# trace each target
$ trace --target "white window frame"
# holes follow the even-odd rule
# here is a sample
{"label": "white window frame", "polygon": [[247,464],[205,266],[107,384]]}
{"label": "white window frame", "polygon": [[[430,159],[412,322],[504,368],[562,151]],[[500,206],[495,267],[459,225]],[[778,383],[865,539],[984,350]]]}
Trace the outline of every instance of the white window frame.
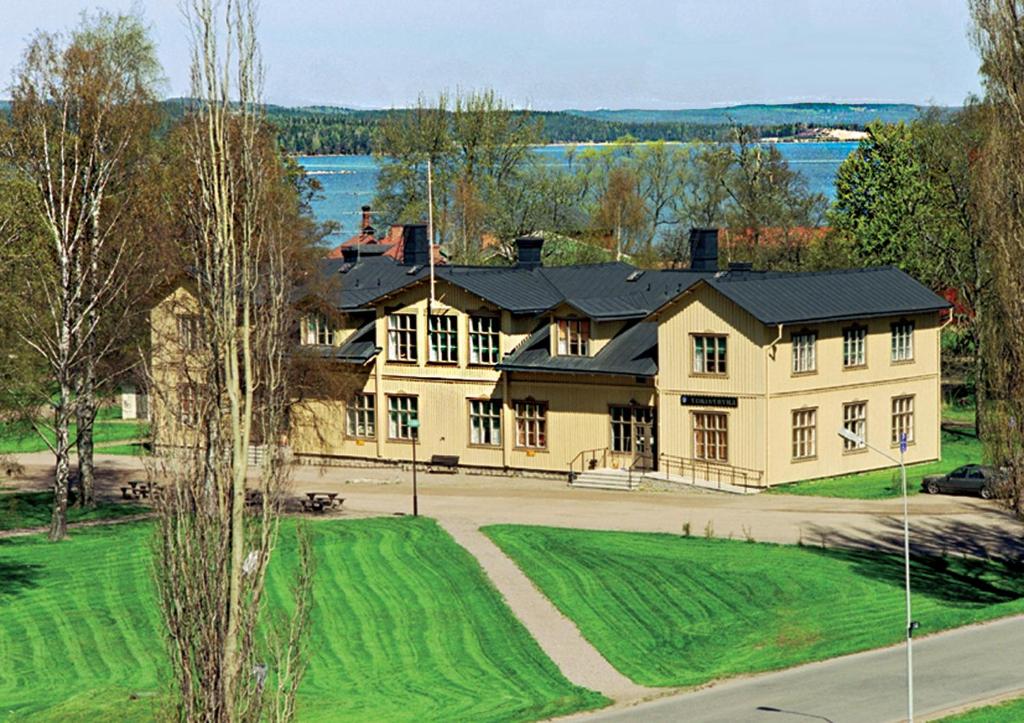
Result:
{"label": "white window frame", "polygon": [[417,363],[418,359],[417,336],[418,316],[414,313],[394,313],[387,316],[388,341],[388,361]]}
{"label": "white window frame", "polygon": [[866,449],[867,401],[858,401],[843,404],[843,428],[858,436],[862,441],[858,443],[846,438],[843,439],[843,452],[851,452]]}
{"label": "white window frame", "polygon": [[475,446],[500,447],[502,443],[501,427],[502,407],[502,399],[469,399],[469,413],[470,433],[469,444]]}
{"label": "white window frame", "polygon": [[852,326],[843,329],[843,364],[844,368],[853,368],[865,366],[867,362],[866,351],[867,328],[862,326]]}
{"label": "white window frame", "polygon": [[556,320],[557,342],[557,356],[589,356],[590,324],[590,319],[579,319],[561,318]]}
{"label": "white window frame", "polygon": [[314,312],[307,315],[305,319],[305,327],[304,344],[308,345],[333,346],[335,341],[335,330],[331,327],[327,318],[322,313]]}
{"label": "white window frame", "polygon": [[816,371],[816,347],[817,333],[813,331],[804,331],[793,334],[791,338],[792,356],[792,370],[793,374],[811,373]]}
{"label": "white window frame", "polygon": [[806,408],[792,411],[792,458],[796,460],[811,459],[816,457],[817,425],[817,408]]}
{"label": "white window frame", "polygon": [[183,384],[177,387],[178,405],[178,422],[184,426],[191,427],[197,426],[199,418],[197,407],[197,396],[194,387],[189,384]]}
{"label": "white window frame", "polygon": [[458,364],[458,317],[453,314],[431,314],[428,318],[429,361],[433,363]]}
{"label": "white window frame", "polygon": [[892,324],[891,329],[891,362],[909,362],[914,360],[914,322],[904,320]]}
{"label": "white window frame", "polygon": [[376,438],[376,394],[360,392],[355,394],[346,405],[346,436],[356,439],[366,439],[371,440]]}
{"label": "white window frame", "polygon": [[693,334],[692,339],[693,361],[693,373],[703,375],[725,376],[728,372],[727,358],[728,336],[719,334]]}
{"label": "white window frame", "polygon": [[387,395],[388,413],[388,439],[394,441],[412,441],[418,434],[409,422],[414,419],[418,419],[418,397],[414,395]]}
{"label": "white window frame", "polygon": [[497,364],[500,359],[500,318],[493,316],[470,316],[469,347],[470,352],[469,359],[469,364],[492,365]]}

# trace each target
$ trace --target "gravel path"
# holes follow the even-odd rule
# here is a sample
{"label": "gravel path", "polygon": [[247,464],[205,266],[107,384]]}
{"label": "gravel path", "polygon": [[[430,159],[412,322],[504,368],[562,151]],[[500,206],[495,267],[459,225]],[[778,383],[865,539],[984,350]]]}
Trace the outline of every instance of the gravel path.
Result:
{"label": "gravel path", "polygon": [[454,539],[475,557],[516,616],[568,679],[575,684],[600,692],[617,702],[636,701],[665,694],[665,690],[653,690],[637,685],[613,668],[582,635],[574,623],[560,613],[556,608],[503,552],[472,523],[441,520],[442,525]]}

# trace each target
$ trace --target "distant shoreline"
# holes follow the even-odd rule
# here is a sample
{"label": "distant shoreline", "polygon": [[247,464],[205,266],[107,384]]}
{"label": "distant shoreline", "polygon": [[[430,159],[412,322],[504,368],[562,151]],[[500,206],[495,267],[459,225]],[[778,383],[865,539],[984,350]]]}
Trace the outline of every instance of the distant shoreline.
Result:
{"label": "distant shoreline", "polygon": [[[847,138],[828,136],[810,138],[784,137],[765,137],[758,140],[759,143],[775,144],[784,143],[800,143],[804,144],[813,143],[825,144],[840,143],[855,143],[867,135],[864,131],[844,131],[851,134],[863,134]],[[616,145],[617,141],[579,141],[573,142],[565,141],[536,144],[531,144],[534,148],[557,147],[598,147]],[[288,157],[329,158],[364,157],[372,155],[372,153],[365,154],[357,153],[288,153]],[[633,141],[629,145],[646,145],[659,142],[668,145],[685,145],[692,142],[715,143],[726,143],[722,141]],[[840,129],[821,129],[832,131]]]}

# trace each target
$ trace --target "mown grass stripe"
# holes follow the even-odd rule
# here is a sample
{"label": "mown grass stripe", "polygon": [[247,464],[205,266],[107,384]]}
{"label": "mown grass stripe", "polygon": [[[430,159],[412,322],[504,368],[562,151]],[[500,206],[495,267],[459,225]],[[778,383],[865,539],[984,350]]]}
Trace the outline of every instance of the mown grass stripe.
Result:
{"label": "mown grass stripe", "polygon": [[[513,616],[472,557],[430,520],[324,521],[309,525],[318,562],[315,580],[310,669],[299,696],[299,720],[491,721],[547,718],[607,704],[601,695],[569,684]],[[76,531],[71,541],[53,546],[37,536],[0,543],[0,569],[14,572],[0,578],[0,720],[152,720],[165,692],[164,640],[151,579],[151,523],[139,523]],[[297,552],[291,523],[285,525],[268,576],[267,605],[278,609],[288,605]]]}
{"label": "mown grass stripe", "polygon": [[[638,683],[652,686],[697,685],[724,676],[769,670],[899,642],[902,636],[902,565],[900,556],[730,541],[683,538],[662,534],[607,532],[499,525],[483,529],[616,668]],[[914,561],[915,615],[927,633],[1024,611],[1024,578],[1015,566],[956,558],[922,558]]]}

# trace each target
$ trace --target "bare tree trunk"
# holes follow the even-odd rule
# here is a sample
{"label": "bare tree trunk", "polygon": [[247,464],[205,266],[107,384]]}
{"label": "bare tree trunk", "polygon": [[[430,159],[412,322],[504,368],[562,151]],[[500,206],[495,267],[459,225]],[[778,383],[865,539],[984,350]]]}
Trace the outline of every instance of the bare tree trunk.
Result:
{"label": "bare tree trunk", "polygon": [[[263,76],[255,36],[254,0],[225,5],[223,18],[212,0],[190,0],[187,11],[193,42],[192,81],[197,104],[186,121],[188,162],[194,175],[184,215],[189,225],[186,251],[194,271],[192,295],[180,313],[192,315],[198,325],[199,350],[171,354],[153,371],[162,414],[153,418],[159,435],[180,450],[160,460],[168,488],[158,499],[160,516],[156,575],[183,720],[232,721],[287,720],[294,712],[294,696],[305,665],[299,653],[311,581],[300,574],[296,584],[296,615],[290,619],[301,630],[283,640],[260,630],[265,574],[278,535],[280,508],[289,476],[283,447],[288,401],[284,370],[291,330],[289,278],[281,232],[266,206],[283,171],[266,132],[259,92]],[[251,471],[247,457],[253,441],[266,447],[262,465]],[[167,413],[186,394],[194,414]],[[154,339],[153,348],[183,348],[172,339]],[[259,494],[247,498],[248,483]]]}
{"label": "bare tree trunk", "polygon": [[71,414],[71,397],[70,388],[65,382],[59,389],[59,399],[56,406],[54,427],[55,437],[54,449],[55,459],[55,471],[53,487],[54,494],[49,535],[51,541],[62,541],[67,535],[68,484],[70,473],[70,450],[69,429]]}
{"label": "bare tree trunk", "polygon": [[90,370],[84,370],[76,402],[77,439],[76,443],[78,455],[78,494],[76,498],[76,506],[84,508],[95,508],[95,484],[94,445],[94,425],[98,409],[93,383],[93,375]]}

